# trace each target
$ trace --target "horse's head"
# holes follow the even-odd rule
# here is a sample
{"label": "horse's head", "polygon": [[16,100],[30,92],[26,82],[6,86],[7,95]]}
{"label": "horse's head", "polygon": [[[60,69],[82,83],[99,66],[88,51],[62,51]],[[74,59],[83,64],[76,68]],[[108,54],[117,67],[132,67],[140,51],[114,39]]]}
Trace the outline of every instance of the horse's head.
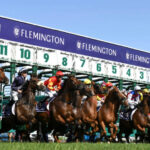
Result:
{"label": "horse's head", "polygon": [[1,67],[0,70],[0,83],[3,83],[8,84],[9,82],[9,80],[6,76],[3,69]]}
{"label": "horse's head", "polygon": [[32,90],[33,88],[34,92],[36,90],[40,91],[44,91],[46,88],[43,81],[39,80],[36,74],[32,74],[31,76],[31,80],[30,78],[29,84]]}
{"label": "horse's head", "polygon": [[119,103],[127,105],[126,101],[126,97],[115,85],[113,88],[112,86],[112,90],[111,88],[108,94],[110,99],[114,101],[117,100],[119,101]]}
{"label": "horse's head", "polygon": [[92,82],[92,86],[93,84],[95,94],[105,94],[107,90],[105,89],[107,88],[103,88],[101,85],[94,82]]}
{"label": "horse's head", "polygon": [[68,75],[68,79],[66,81],[66,87],[71,90],[79,90],[83,88],[80,80],[79,80],[73,75]]}
{"label": "horse's head", "polygon": [[92,84],[84,84],[83,82],[80,84],[82,88],[80,90],[80,94],[83,95],[87,95],[85,96],[90,97],[95,95],[95,90],[92,82]]}
{"label": "horse's head", "polygon": [[150,111],[150,95],[148,94],[143,94],[143,99],[141,103],[139,104],[142,105],[147,105],[149,109],[149,113]]}

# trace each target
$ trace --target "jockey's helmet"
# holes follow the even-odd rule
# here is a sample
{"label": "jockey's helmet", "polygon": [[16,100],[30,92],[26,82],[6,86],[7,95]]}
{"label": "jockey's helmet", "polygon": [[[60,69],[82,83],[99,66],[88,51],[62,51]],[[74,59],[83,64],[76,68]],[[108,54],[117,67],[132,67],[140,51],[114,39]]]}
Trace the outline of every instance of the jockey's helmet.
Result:
{"label": "jockey's helmet", "polygon": [[143,88],[143,92],[148,94],[149,92],[149,90],[145,88],[144,90]]}
{"label": "jockey's helmet", "polygon": [[101,84],[102,89],[103,88],[106,88],[106,82],[103,81]]}
{"label": "jockey's helmet", "polygon": [[112,87],[114,85],[110,82],[107,82],[106,85],[106,87]]}
{"label": "jockey's helmet", "polygon": [[134,87],[135,92],[136,91],[140,91],[141,89],[141,87],[137,85],[137,86]]}
{"label": "jockey's helmet", "polygon": [[84,82],[84,84],[91,84],[91,80],[89,79],[85,79]]}
{"label": "jockey's helmet", "polygon": [[19,74],[23,73],[27,73],[27,69],[26,68],[22,68],[19,70]]}
{"label": "jockey's helmet", "polygon": [[56,74],[56,76],[64,76],[63,72],[61,71],[57,71]]}
{"label": "jockey's helmet", "polygon": [[103,81],[101,84],[101,86],[106,86],[106,82]]}

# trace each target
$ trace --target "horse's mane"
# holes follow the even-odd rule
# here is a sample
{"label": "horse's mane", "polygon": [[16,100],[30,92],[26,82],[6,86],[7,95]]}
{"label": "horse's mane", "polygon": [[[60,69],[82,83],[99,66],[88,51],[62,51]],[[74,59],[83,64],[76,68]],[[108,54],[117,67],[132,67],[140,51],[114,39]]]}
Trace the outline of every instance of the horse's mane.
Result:
{"label": "horse's mane", "polygon": [[137,107],[141,113],[144,113],[144,109],[143,108],[145,104],[145,99],[148,98],[147,103],[150,108],[150,95],[144,94],[143,97],[143,101],[142,99],[141,103],[138,104]]}
{"label": "horse's mane", "polygon": [[59,90],[58,95],[59,96],[63,93],[66,86],[66,84],[70,77],[74,77],[74,75],[70,74],[72,75],[68,75],[66,79],[65,78],[63,85],[62,83],[62,88]]}
{"label": "horse's mane", "polygon": [[21,89],[23,90],[23,93],[26,91],[29,85],[29,81],[28,80],[26,81],[25,82],[23,85]]}
{"label": "horse's mane", "polygon": [[4,71],[3,68],[0,68],[0,71],[4,72],[2,71]]}
{"label": "horse's mane", "polygon": [[68,80],[68,79],[69,78],[65,79],[61,89],[59,90],[58,95],[59,96],[63,93],[66,86],[66,84]]}
{"label": "horse's mane", "polygon": [[113,88],[108,92],[106,96],[105,103],[109,103],[107,102],[111,100],[110,99],[112,100],[112,96],[113,92],[117,89],[115,87],[111,87]]}

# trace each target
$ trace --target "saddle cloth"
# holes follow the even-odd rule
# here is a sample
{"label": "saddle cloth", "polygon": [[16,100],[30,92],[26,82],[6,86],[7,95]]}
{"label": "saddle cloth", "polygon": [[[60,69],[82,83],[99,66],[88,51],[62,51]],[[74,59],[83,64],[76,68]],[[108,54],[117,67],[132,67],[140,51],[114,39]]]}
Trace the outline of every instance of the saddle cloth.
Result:
{"label": "saddle cloth", "polygon": [[2,116],[4,117],[12,115],[15,115],[15,102],[12,106],[7,106],[6,104],[3,108]]}

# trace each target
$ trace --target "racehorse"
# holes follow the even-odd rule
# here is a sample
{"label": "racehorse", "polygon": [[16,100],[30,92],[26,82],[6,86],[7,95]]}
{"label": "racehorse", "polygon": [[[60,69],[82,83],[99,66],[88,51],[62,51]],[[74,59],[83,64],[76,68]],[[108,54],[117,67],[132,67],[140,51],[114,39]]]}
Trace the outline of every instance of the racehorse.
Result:
{"label": "racehorse", "polygon": [[0,83],[3,83],[8,84],[9,80],[5,74],[3,69],[1,67],[0,69]]}
{"label": "racehorse", "polygon": [[30,126],[36,123],[35,114],[36,116],[35,105],[36,105],[35,98],[35,94],[36,90],[44,90],[45,87],[37,77],[38,76],[34,75],[35,74],[31,75],[31,79],[24,84],[22,88],[22,98],[18,100],[15,104],[15,115],[5,116],[2,120],[2,130],[1,128],[0,132],[5,132],[13,128],[15,129],[16,127],[16,125],[20,125],[29,124]]}
{"label": "racehorse", "polygon": [[107,133],[106,128],[105,130],[106,125],[110,131],[111,135],[109,140],[111,141],[115,140],[118,129],[117,125],[115,124],[117,120],[118,116],[117,115],[118,109],[119,111],[119,106],[124,103],[126,99],[125,95],[121,93],[119,89],[116,86],[112,87],[112,89],[110,89],[107,95],[104,103],[98,113],[98,120],[99,128],[103,129],[101,130],[101,134],[99,135],[101,135],[100,140],[104,137],[106,137]]}
{"label": "racehorse", "polygon": [[79,124],[81,116],[81,103],[82,95],[83,93],[88,96],[92,95],[93,94],[90,88],[85,87],[85,85],[79,80],[73,76],[68,76],[68,77],[64,82],[64,84],[62,88],[59,92],[58,95],[50,105],[49,111],[50,115],[50,128],[55,130],[53,134],[56,141],[58,141],[57,135],[59,134],[63,134],[67,131],[66,130],[70,128],[70,126],[72,127],[75,125]]}
{"label": "racehorse", "polygon": [[81,127],[79,128],[77,128],[75,138],[77,140],[83,141],[84,139],[84,134],[87,134],[93,137],[93,133],[94,133],[98,130],[97,113],[97,95],[100,94],[104,94],[105,92],[101,85],[95,83],[95,81],[94,83],[93,80],[91,85],[86,85],[86,88],[89,88],[92,92],[92,94],[85,99],[83,103],[82,101],[81,110]]}
{"label": "racehorse", "polygon": [[93,82],[92,81],[91,90],[93,91],[93,95],[92,95],[86,99],[82,106],[82,120],[84,124],[88,124],[89,126],[93,126],[94,128],[94,126],[96,122],[95,123],[97,116],[97,98],[96,94],[98,94],[97,91],[99,92],[102,90],[98,89],[99,86]]}
{"label": "racehorse", "polygon": [[149,117],[150,109],[150,96],[148,95],[144,95],[143,98],[142,102],[137,106],[138,107],[134,109],[131,114],[132,114],[132,120],[128,120],[120,119],[120,121],[119,126],[120,130],[118,134],[118,141],[121,142],[122,142],[122,133],[125,133],[125,137],[127,142],[129,143],[130,141],[129,142],[129,137],[132,132],[133,129],[137,129],[138,131],[142,132],[143,136],[145,135],[145,129],[146,127],[150,127]]}

